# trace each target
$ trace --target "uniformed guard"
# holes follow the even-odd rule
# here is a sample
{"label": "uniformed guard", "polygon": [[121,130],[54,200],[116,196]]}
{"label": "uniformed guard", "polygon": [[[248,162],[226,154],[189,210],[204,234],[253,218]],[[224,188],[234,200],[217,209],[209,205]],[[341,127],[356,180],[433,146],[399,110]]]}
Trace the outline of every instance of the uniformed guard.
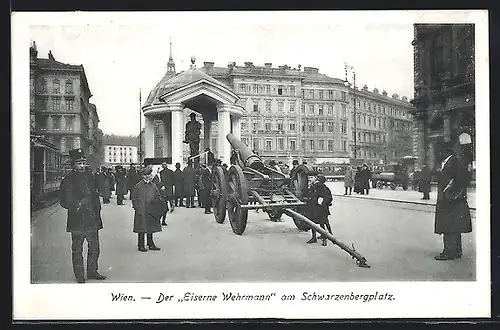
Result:
{"label": "uniformed guard", "polygon": [[[317,174],[315,180],[309,189],[308,198],[308,207],[310,219],[321,226],[321,228],[325,229],[325,225],[329,233],[332,234],[330,223],[329,225],[328,215],[330,215],[329,208],[331,206],[333,199],[330,189],[325,184],[326,180],[325,176],[321,174]],[[317,243],[316,232],[312,227],[312,238],[306,243]],[[321,234],[322,243],[323,247],[327,245],[327,237]]]}
{"label": "uniformed guard", "polygon": [[72,162],[73,170],[62,181],[60,187],[60,203],[62,207],[68,210],[67,223],[66,231],[71,233],[72,244],[71,248],[72,252],[72,262],[74,274],[78,283],[85,283],[85,279],[83,259],[83,244],[86,239],[88,245],[87,264],[87,279],[104,280],[106,277],[98,273],[98,260],[100,252],[98,231],[103,228],[100,212],[101,208],[96,181],[93,174],[85,170],[86,166],[86,160],[82,149],[76,149],[68,151]]}

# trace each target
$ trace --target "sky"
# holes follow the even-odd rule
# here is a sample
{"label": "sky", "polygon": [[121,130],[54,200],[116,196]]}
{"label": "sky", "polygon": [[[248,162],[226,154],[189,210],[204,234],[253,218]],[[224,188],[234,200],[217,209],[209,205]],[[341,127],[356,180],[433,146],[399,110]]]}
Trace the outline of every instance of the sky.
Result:
{"label": "sky", "polygon": [[169,53],[169,42],[171,37],[174,58],[177,72],[188,69],[191,56],[195,56],[197,68],[203,66],[204,61],[215,62],[216,66],[226,66],[230,61],[242,66],[247,60],[258,66],[270,61],[276,67],[287,64],[293,68],[309,66],[319,68],[320,72],[330,76],[344,79],[344,61],[355,68],[357,86],[367,85],[370,90],[374,88],[413,98],[413,20],[394,21],[375,18],[367,19],[349,19],[336,13],[303,17],[295,13],[288,15],[260,15],[258,19],[251,13],[241,17],[228,12],[212,16],[208,13],[178,13],[158,14],[149,20],[147,16],[141,16],[137,20],[123,19],[86,19],[85,13],[79,13],[78,19],[38,20],[29,26],[30,41],[36,41],[39,57],[46,57],[50,50],[57,61],[84,66],[92,95],[91,102],[96,104],[100,120],[99,126],[105,134],[134,135],[139,134],[139,90],[144,103],[149,93],[166,72]]}

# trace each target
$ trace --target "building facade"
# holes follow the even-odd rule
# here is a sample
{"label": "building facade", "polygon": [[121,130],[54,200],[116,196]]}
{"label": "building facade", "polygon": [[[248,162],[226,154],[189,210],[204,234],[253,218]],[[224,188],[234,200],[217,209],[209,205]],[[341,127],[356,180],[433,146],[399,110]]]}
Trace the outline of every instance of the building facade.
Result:
{"label": "building facade", "polygon": [[415,89],[413,103],[416,107],[412,111],[414,126],[414,140],[413,151],[420,164],[428,164],[434,171],[442,161],[441,150],[445,142],[455,139],[461,134],[465,132],[471,136],[472,144],[468,146],[469,163],[473,163],[475,158],[475,90],[474,45],[474,24],[414,24],[414,71]]}
{"label": "building facade", "polygon": [[69,157],[68,151],[75,148],[82,148],[89,159],[89,163],[93,167],[97,166],[98,157],[94,154],[100,143],[98,126],[99,120],[96,107],[88,101],[92,96],[83,66],[68,64],[56,61],[50,50],[47,58],[39,58],[35,41],[30,48],[30,114],[31,128],[33,133],[46,139],[58,147],[66,161]]}
{"label": "building facade", "polygon": [[[330,159],[354,159],[354,120],[357,120],[356,127],[356,159],[361,162],[377,163],[394,161],[412,153],[411,116],[408,112],[413,106],[406,97],[399,97],[396,93],[389,96],[386,91],[370,90],[365,86],[361,89],[347,87],[345,80],[330,77],[319,72],[318,68],[299,66],[295,68],[283,65],[276,68],[269,62],[260,67],[246,61],[242,67],[233,62],[224,67],[215,66],[214,62],[205,62],[200,70],[229,88],[239,97],[238,104],[244,109],[240,124],[241,140],[264,158],[287,162],[296,159],[313,163]],[[175,70],[175,65],[170,52],[166,74],[151,92],[143,107],[150,107],[169,84],[169,80],[179,75]],[[217,158],[219,143],[217,122],[212,122],[209,130],[199,115],[196,119],[202,123],[201,146],[209,145]],[[154,130],[154,157],[163,155],[165,129],[161,120],[153,122]],[[182,125],[186,124],[192,110],[184,108]],[[189,152],[188,145],[183,146],[183,158],[187,159]],[[356,102],[356,119],[354,115],[354,102]],[[209,136],[205,137],[204,130],[210,131]]]}
{"label": "building facade", "polygon": [[103,139],[104,159],[104,165],[108,167],[118,165],[127,166],[133,163],[138,163],[138,154],[137,137],[131,136],[104,135]]}

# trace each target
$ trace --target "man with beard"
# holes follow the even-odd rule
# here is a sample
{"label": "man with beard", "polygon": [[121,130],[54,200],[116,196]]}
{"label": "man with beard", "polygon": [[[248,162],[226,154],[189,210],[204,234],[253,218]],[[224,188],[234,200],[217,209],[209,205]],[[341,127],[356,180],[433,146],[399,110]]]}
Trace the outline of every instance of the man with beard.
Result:
{"label": "man with beard", "polygon": [[68,210],[66,231],[71,233],[72,266],[74,274],[78,283],[85,283],[85,279],[83,259],[83,244],[86,239],[88,245],[87,262],[87,279],[104,280],[106,277],[98,273],[98,260],[100,252],[98,231],[103,228],[102,220],[100,215],[101,207],[95,178],[91,172],[86,171],[86,160],[82,149],[69,150],[69,155],[72,161],[73,169],[62,181],[60,187],[60,203],[62,207]]}

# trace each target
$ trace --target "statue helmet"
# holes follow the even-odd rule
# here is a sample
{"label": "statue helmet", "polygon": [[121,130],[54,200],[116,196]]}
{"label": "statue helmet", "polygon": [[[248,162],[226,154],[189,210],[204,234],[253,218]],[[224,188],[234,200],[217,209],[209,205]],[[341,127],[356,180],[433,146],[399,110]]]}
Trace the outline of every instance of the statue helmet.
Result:
{"label": "statue helmet", "polygon": [[197,113],[193,112],[189,115],[191,118],[196,118],[196,114]]}

